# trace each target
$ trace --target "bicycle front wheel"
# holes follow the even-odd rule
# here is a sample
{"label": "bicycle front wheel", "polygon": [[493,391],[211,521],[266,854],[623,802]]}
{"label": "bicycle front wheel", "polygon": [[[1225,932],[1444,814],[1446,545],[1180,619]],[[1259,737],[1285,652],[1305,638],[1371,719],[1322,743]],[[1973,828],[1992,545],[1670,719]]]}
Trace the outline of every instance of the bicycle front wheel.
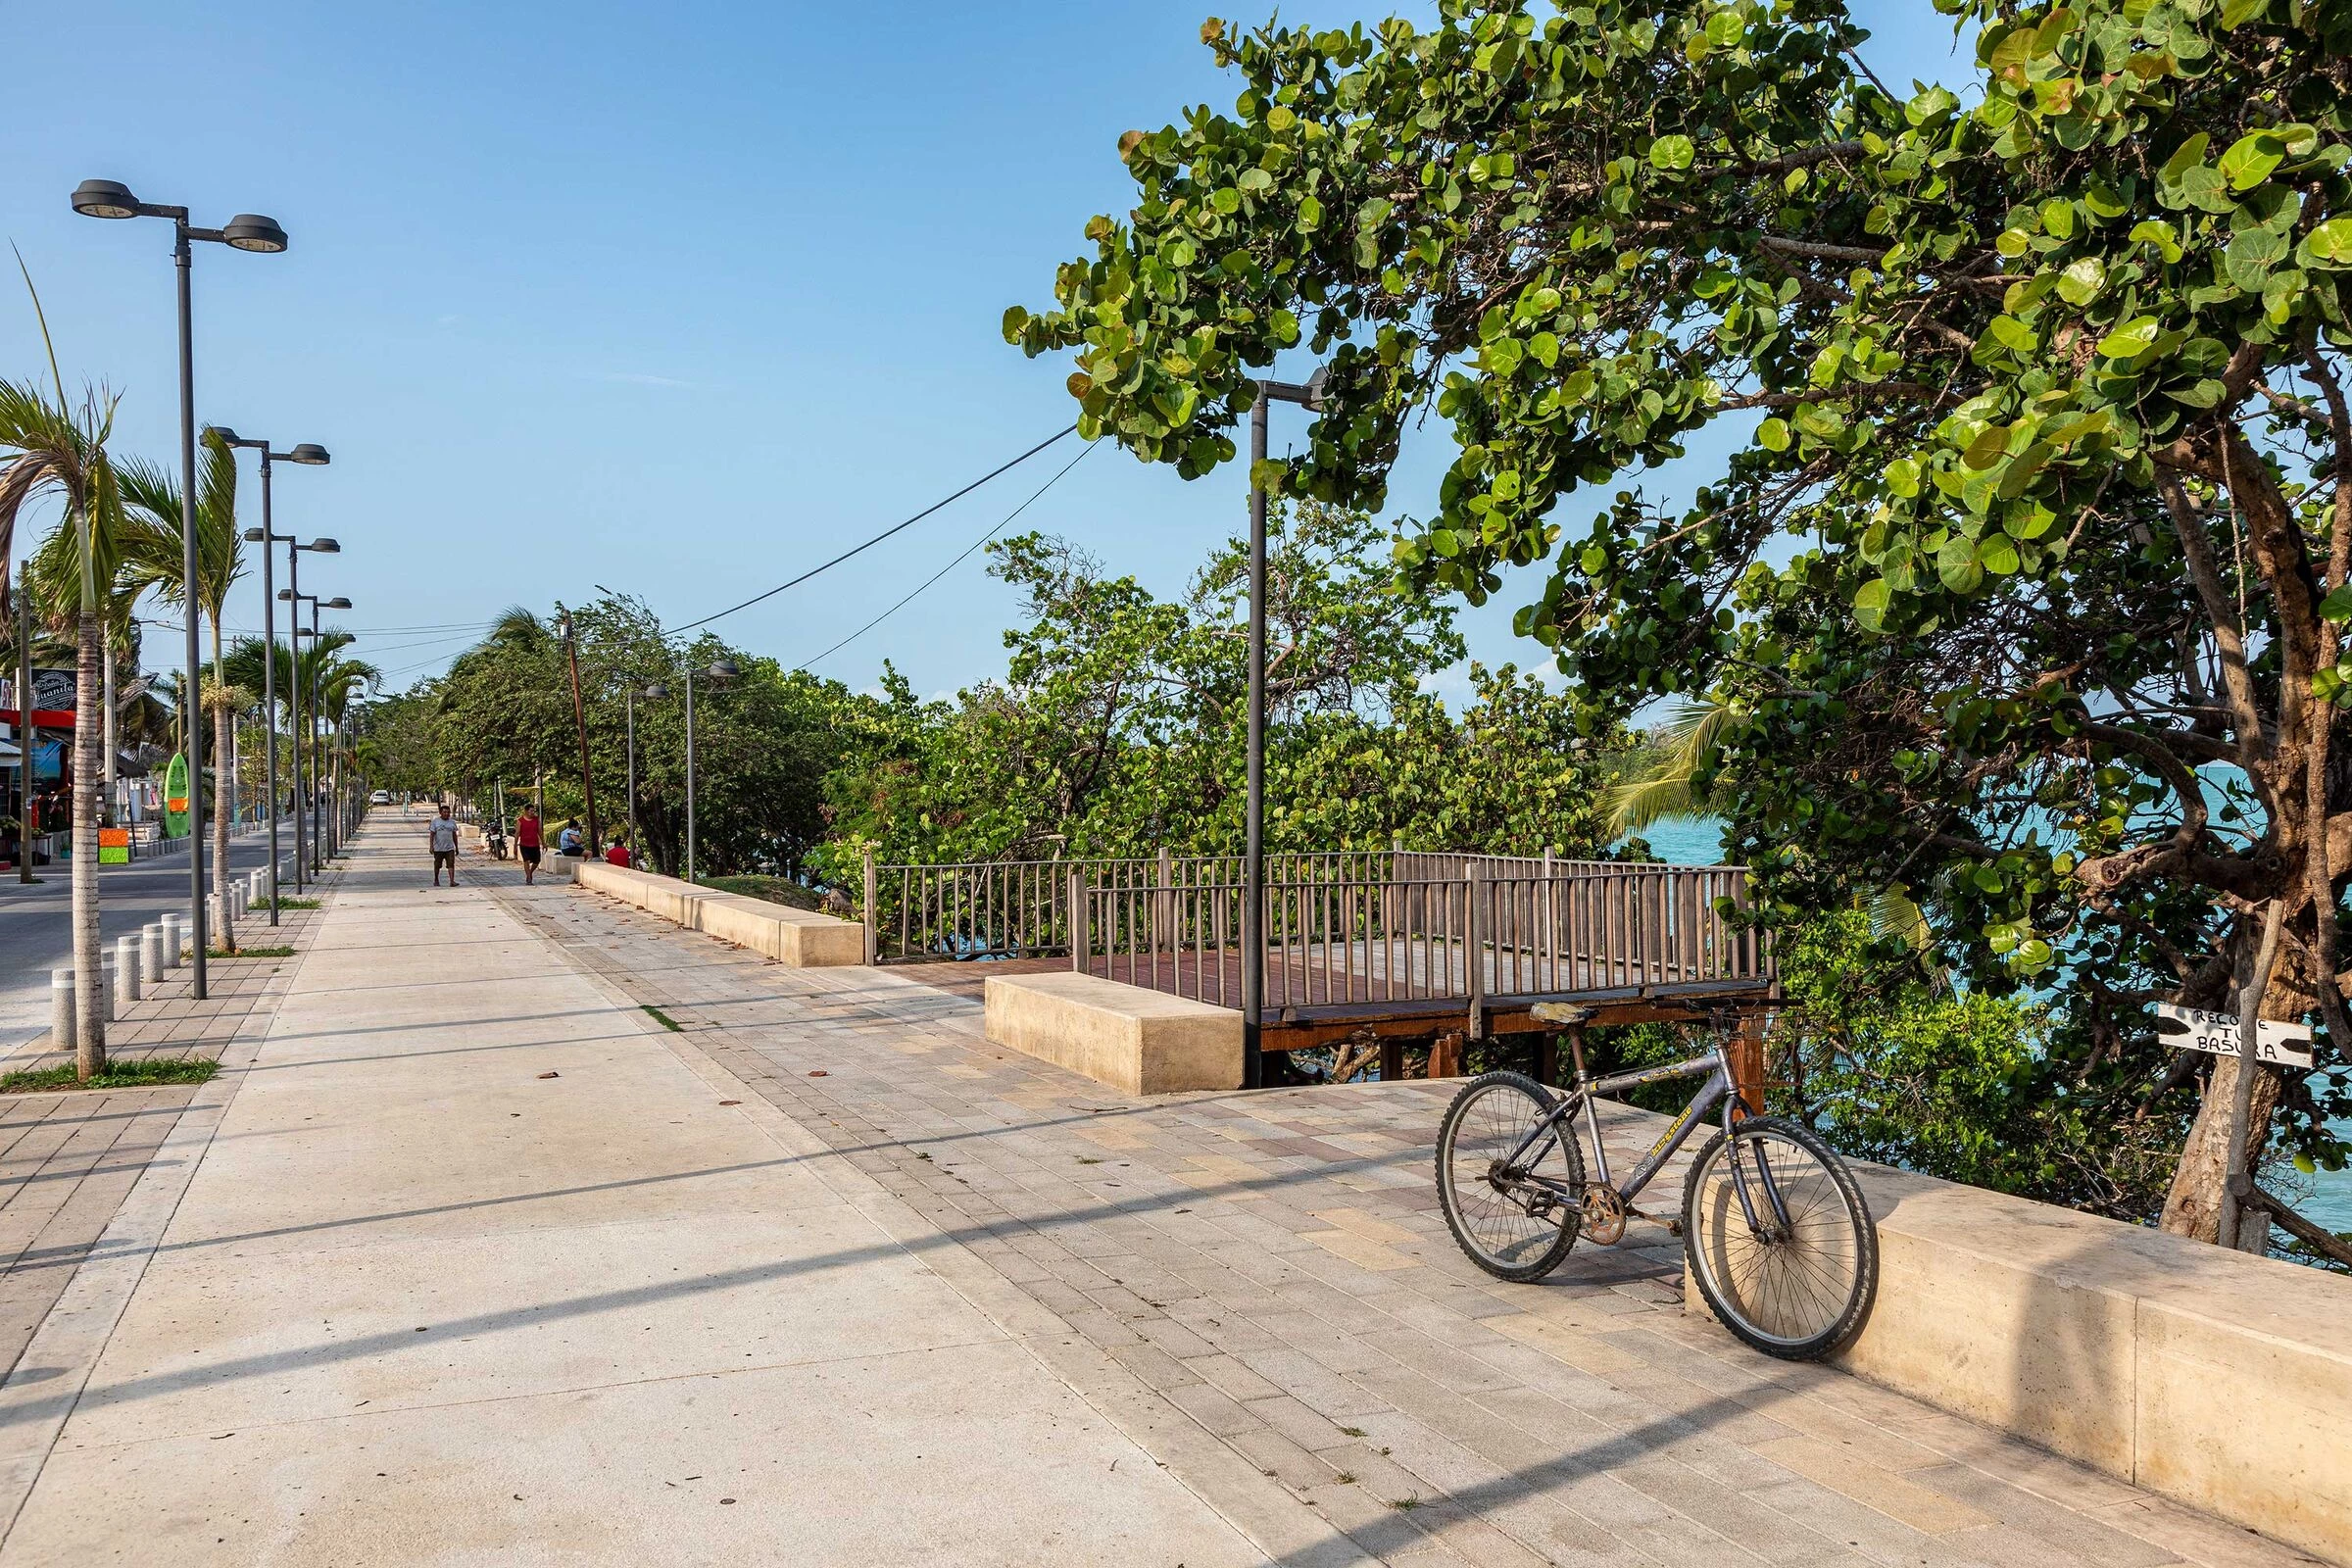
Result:
{"label": "bicycle front wheel", "polygon": [[1472,1081],[1457,1094],[1441,1122],[1435,1169],[1443,1210],[1452,1234],[1466,1254],[1483,1269],[1508,1281],[1527,1282],[1542,1278],[1564,1258],[1578,1237],[1585,1173],[1581,1152],[1565,1120],[1544,1124],[1555,1102],[1534,1080],[1513,1072],[1493,1072]]}
{"label": "bicycle front wheel", "polygon": [[1876,1226],[1849,1169],[1809,1127],[1780,1117],[1750,1117],[1715,1137],[1695,1159],[1684,1194],[1685,1243],[1694,1281],[1713,1313],[1740,1339],[1759,1350],[1789,1360],[1820,1359],[1851,1341],[1867,1317],[1879,1279]]}

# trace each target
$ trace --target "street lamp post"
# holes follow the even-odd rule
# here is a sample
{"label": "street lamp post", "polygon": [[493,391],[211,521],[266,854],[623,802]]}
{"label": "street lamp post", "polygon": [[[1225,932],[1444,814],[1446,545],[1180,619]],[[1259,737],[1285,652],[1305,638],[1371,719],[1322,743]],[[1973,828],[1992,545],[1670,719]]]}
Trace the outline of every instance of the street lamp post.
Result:
{"label": "street lamp post", "polygon": [[[696,769],[694,685],[695,672],[690,662],[686,668],[685,694],[687,814],[686,856],[686,882],[694,883],[696,860]],[[732,661],[721,659],[712,662],[705,672],[706,679],[722,683],[736,678],[741,671]]]}
{"label": "street lamp post", "polygon": [[1295,403],[1320,413],[1329,370],[1321,368],[1304,385],[1261,379],[1250,416],[1251,490],[1250,499],[1249,694],[1245,875],[1246,893],[1242,914],[1243,969],[1241,980],[1245,1031],[1244,1087],[1256,1088],[1263,1082],[1260,1035],[1263,1014],[1265,955],[1263,929],[1266,895],[1263,858],[1266,634],[1266,538],[1267,495],[1257,479],[1258,466],[1266,462],[1270,403],[1276,401]]}
{"label": "street lamp post", "polygon": [[318,540],[307,547],[298,545],[294,535],[277,535],[272,531],[271,483],[273,462],[281,460],[305,466],[325,466],[331,458],[324,448],[314,443],[300,443],[287,452],[273,452],[267,439],[243,438],[225,427],[215,427],[215,433],[230,448],[254,448],[260,452],[263,526],[243,532],[244,541],[261,544],[265,612],[265,694],[264,707],[270,859],[268,870],[270,926],[279,925],[279,812],[275,677],[274,602],[271,546],[279,541],[289,545],[290,574],[297,550],[306,549],[332,554],[340,550],[333,540]]}
{"label": "street lamp post", "polygon": [[321,600],[318,596],[298,594],[290,589],[282,592],[279,597],[311,605],[311,627],[293,627],[299,675],[299,640],[307,636],[312,640],[314,659],[309,682],[306,737],[311,756],[311,793],[306,807],[309,811],[314,873],[322,872],[325,858],[330,853],[324,843],[325,815],[319,794],[324,781],[324,768],[319,750],[322,698],[322,657],[318,652],[320,631],[318,617],[320,609],[349,610],[353,603],[344,597]]}
{"label": "street lamp post", "polygon": [[272,219],[250,214],[237,214],[220,229],[192,227],[186,207],[141,203],[120,182],[93,179],[81,182],[71,195],[73,210],[86,217],[116,220],[149,217],[170,219],[174,223],[178,342],[179,407],[182,481],[183,582],[186,591],[185,662],[190,718],[186,726],[190,825],[191,932],[193,941],[192,997],[207,998],[208,916],[203,837],[199,826],[203,806],[199,563],[197,530],[192,329],[191,240],[205,240],[255,253],[275,254],[287,249],[287,235]]}
{"label": "street lamp post", "polygon": [[629,845],[632,865],[637,865],[642,858],[642,840],[639,835],[637,811],[637,795],[634,760],[635,751],[634,700],[641,695],[650,700],[661,700],[666,696],[666,687],[659,682],[641,682],[632,677],[624,686],[624,709],[626,715],[626,781]]}
{"label": "street lamp post", "polygon": [[[304,750],[300,738],[306,706],[299,678],[288,693],[289,709],[288,734],[291,745],[295,880],[297,894],[303,890],[309,862],[304,805]],[[288,544],[289,588],[275,592],[273,600],[289,603],[289,646],[292,674],[299,676],[298,612],[293,603],[302,597],[299,588],[299,553],[339,554],[339,543],[331,538],[318,538],[306,545],[297,543],[293,535],[270,535],[270,539]]]}

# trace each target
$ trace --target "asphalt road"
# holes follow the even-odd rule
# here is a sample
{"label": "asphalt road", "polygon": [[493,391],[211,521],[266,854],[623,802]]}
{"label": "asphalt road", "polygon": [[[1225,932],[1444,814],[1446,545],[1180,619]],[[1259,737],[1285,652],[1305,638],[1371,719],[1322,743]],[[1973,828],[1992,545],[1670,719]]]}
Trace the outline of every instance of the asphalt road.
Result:
{"label": "asphalt road", "polygon": [[[50,971],[71,962],[71,869],[64,863],[37,867],[40,880],[29,887],[20,882],[13,867],[0,874],[0,1053],[47,1032]],[[109,947],[120,935],[132,934],[167,911],[188,912],[188,855],[184,852],[123,866],[107,866],[100,869],[102,937]],[[257,831],[231,842],[231,869],[242,872],[268,863],[268,832]],[[292,856],[291,826],[280,828],[281,855]],[[292,897],[290,883],[280,891]]]}

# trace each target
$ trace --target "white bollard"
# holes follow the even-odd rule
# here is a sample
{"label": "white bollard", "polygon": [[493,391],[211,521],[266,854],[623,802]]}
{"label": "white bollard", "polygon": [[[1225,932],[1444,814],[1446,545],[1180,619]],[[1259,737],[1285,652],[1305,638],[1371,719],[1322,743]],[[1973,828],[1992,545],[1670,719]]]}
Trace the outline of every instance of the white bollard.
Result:
{"label": "white bollard", "polygon": [[116,957],[116,1012],[119,1017],[128,1004],[141,1000],[142,990],[141,939],[134,935],[125,935],[118,939]]}
{"label": "white bollard", "polygon": [[161,924],[151,922],[143,928],[140,937],[142,975],[159,979],[164,968],[164,941]]}
{"label": "white bollard", "polygon": [[161,931],[164,950],[164,966],[167,970],[177,969],[183,964],[184,942],[180,917],[176,911],[165,913],[161,918]]}
{"label": "white bollard", "polygon": [[74,971],[71,968],[53,968],[51,972],[51,1010],[50,1045],[52,1050],[69,1053],[75,1050],[76,1035],[74,998]]}

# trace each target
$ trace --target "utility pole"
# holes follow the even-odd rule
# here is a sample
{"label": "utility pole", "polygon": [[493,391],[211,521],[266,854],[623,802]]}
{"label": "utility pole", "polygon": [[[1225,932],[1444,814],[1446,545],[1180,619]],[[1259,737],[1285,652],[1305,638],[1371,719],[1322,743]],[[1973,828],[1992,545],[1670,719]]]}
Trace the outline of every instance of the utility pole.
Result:
{"label": "utility pole", "polygon": [[563,622],[563,634],[566,653],[585,801],[587,856],[598,857],[602,849],[585,728],[583,704],[578,667],[575,630],[572,616],[566,611]]}

